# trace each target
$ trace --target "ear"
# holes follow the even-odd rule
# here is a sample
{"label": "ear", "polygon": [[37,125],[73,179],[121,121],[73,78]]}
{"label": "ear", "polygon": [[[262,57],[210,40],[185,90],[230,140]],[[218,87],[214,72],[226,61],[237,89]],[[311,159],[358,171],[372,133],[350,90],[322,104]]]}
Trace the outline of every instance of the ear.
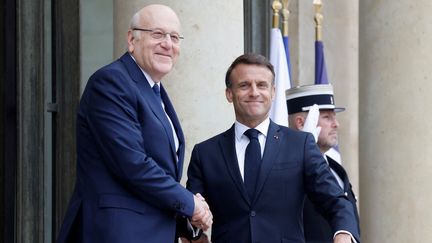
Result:
{"label": "ear", "polygon": [[295,118],[294,123],[295,121],[295,126],[298,130],[302,130],[304,126],[305,120],[303,116],[299,115],[298,114]]}
{"label": "ear", "polygon": [[233,97],[232,90],[230,88],[226,88],[225,90],[225,94],[227,99],[229,103],[232,103],[233,101]]}
{"label": "ear", "polygon": [[127,48],[129,53],[133,53],[134,49],[134,43],[135,37],[134,39],[133,31],[131,30],[129,30],[127,34],[127,42],[128,46]]}

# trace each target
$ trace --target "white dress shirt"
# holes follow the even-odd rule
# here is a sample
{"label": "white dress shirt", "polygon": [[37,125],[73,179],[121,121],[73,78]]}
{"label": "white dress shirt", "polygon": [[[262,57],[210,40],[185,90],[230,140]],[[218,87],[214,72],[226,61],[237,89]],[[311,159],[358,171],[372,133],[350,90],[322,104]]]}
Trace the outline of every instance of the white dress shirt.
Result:
{"label": "white dress shirt", "polygon": [[[235,145],[238,163],[241,176],[244,181],[244,170],[245,156],[245,152],[246,148],[249,143],[249,138],[243,133],[250,128],[244,125],[237,121],[235,123]],[[269,117],[260,124],[254,128],[259,131],[258,139],[260,144],[261,152],[261,158],[264,152],[266,139],[270,122]]]}

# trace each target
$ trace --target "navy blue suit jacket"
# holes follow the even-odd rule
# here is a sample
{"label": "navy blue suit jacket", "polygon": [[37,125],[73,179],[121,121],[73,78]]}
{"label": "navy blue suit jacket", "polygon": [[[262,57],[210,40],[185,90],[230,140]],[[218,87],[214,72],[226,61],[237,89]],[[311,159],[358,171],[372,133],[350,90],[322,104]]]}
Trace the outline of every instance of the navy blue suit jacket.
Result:
{"label": "navy blue suit jacket", "polygon": [[[304,226],[306,242],[309,243],[333,243],[333,233],[329,224],[323,215],[319,211],[312,203],[308,198],[306,198],[303,212],[304,216]],[[360,225],[359,218],[356,202],[357,201],[347,174],[344,168],[338,163],[328,156],[327,155],[327,159],[331,168],[336,172],[341,179],[344,185],[344,193],[355,209],[355,214],[358,227]],[[360,231],[359,227],[358,229],[359,233]]]}
{"label": "navy blue suit jacket", "polygon": [[89,80],[81,99],[77,120],[77,177],[75,190],[69,205],[57,242],[116,243],[148,243],[175,242],[176,215],[192,216],[194,208],[193,195],[178,183],[181,177],[185,150],[184,137],[179,121],[165,90],[161,86],[161,95],[165,105],[165,109],[173,124],[180,143],[178,152],[176,152],[171,127],[161,105],[141,70],[127,52],[121,58],[97,71]]}
{"label": "navy blue suit jacket", "polygon": [[338,185],[316,145],[312,135],[304,132],[298,132],[271,122],[269,128],[254,199],[249,199],[239,169],[236,155],[234,126],[225,132],[194,146],[188,172],[187,188],[196,193],[202,193],[208,202],[214,217],[214,221],[212,229],[212,243],[224,242],[247,243],[253,242],[270,243],[290,242],[295,243],[304,242],[303,221],[302,216],[304,199],[306,194],[330,216],[333,230],[347,230],[358,238],[357,227],[353,208]]}

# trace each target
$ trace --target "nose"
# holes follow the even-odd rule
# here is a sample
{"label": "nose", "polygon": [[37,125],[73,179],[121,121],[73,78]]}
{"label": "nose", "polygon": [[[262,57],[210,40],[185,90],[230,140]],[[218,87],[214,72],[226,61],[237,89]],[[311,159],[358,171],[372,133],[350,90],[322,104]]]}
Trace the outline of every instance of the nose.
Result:
{"label": "nose", "polygon": [[167,47],[169,46],[170,48],[173,44],[171,37],[169,33],[166,33],[164,37],[162,38],[161,43],[163,45]]}
{"label": "nose", "polygon": [[165,38],[164,36],[163,40],[167,40],[172,41],[171,36],[169,33],[165,33]]}
{"label": "nose", "polygon": [[258,96],[259,94],[257,85],[254,83],[251,85],[251,95],[254,96]]}
{"label": "nose", "polygon": [[336,115],[333,120],[333,126],[337,128],[338,128],[340,124],[339,123],[336,117]]}

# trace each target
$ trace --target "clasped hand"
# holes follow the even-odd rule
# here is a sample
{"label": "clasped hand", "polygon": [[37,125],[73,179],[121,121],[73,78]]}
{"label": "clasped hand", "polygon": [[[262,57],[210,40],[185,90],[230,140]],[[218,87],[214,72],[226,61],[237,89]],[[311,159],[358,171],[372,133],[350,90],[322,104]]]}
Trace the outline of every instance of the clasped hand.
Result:
{"label": "clasped hand", "polygon": [[336,236],[334,238],[333,242],[336,243],[351,243],[353,242],[351,236],[349,234],[343,233],[338,233],[340,234],[336,234]]}
{"label": "clasped hand", "polygon": [[194,197],[195,207],[193,215],[191,220],[191,224],[196,227],[205,231],[209,228],[210,228],[213,222],[213,217],[208,205],[204,198],[201,194],[197,193]]}

